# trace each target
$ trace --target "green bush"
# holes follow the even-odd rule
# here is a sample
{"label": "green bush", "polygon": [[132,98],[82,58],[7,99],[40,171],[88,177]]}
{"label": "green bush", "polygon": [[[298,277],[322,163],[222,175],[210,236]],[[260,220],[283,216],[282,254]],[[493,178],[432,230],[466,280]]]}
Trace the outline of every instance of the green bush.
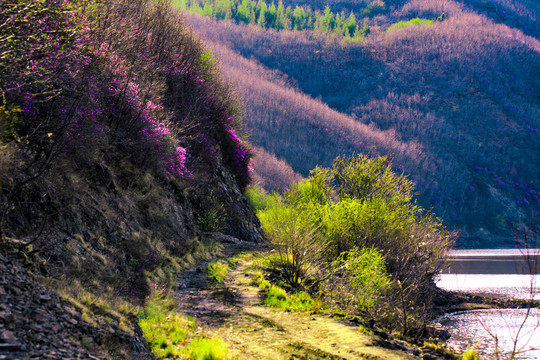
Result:
{"label": "green bush", "polygon": [[478,360],[479,358],[479,357],[475,349],[468,349],[463,353],[462,358],[464,360]]}
{"label": "green bush", "polygon": [[[385,265],[385,261],[381,254],[374,248],[366,248],[360,249],[356,248],[339,256],[333,264],[334,273],[339,276],[340,282],[353,293],[355,305],[360,309],[370,312],[376,311],[376,307],[390,289],[392,284],[386,271]],[[343,292],[348,292],[342,289],[341,294],[337,295],[343,298]]]}
{"label": "green bush", "polygon": [[[361,309],[374,314],[376,305],[382,297],[394,305],[395,311],[389,314],[386,310],[378,312],[390,327],[397,325],[404,332],[420,327],[428,313],[430,300],[434,289],[433,277],[441,271],[440,260],[453,243],[452,235],[448,233],[437,218],[415,204],[413,199],[414,185],[406,176],[395,173],[386,157],[369,158],[363,155],[336,158],[331,169],[315,168],[308,179],[292,186],[281,196],[277,194],[264,198],[257,198],[257,212],[265,232],[277,247],[279,255],[276,268],[280,271],[284,281],[293,288],[320,286],[324,281],[331,290],[343,293],[337,296],[343,306],[352,301]],[[348,285],[343,286],[342,278],[347,279]]]}
{"label": "green bush", "polygon": [[304,280],[317,278],[321,271],[322,254],[326,249],[325,241],[320,231],[312,221],[317,211],[316,206],[304,206],[302,211],[293,206],[289,206],[282,201],[276,201],[272,207],[258,212],[262,227],[266,234],[276,246],[278,251],[278,256],[273,264],[279,268],[283,280],[293,288],[301,288]]}

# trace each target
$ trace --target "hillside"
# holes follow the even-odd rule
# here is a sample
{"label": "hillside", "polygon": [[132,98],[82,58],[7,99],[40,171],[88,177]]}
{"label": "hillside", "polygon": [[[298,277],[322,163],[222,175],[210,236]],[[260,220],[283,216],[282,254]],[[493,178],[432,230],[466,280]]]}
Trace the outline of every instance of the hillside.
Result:
{"label": "hillside", "polygon": [[[417,185],[417,199],[422,206],[432,209],[450,227],[461,232],[460,247],[513,246],[513,231],[523,221],[530,220],[540,208],[539,183],[540,148],[538,144],[540,111],[539,91],[540,49],[537,27],[538,6],[535,2],[413,1],[387,1],[383,12],[367,19],[371,33],[363,41],[347,42],[342,37],[322,32],[263,29],[255,25],[212,20],[208,17],[190,16],[189,21],[197,33],[212,43],[222,61],[224,72],[236,85],[246,100],[246,123],[251,132],[252,142],[287,162],[296,171],[305,176],[316,165],[328,166],[336,156],[355,152],[393,155],[397,168],[412,177]],[[347,2],[337,1],[328,3],[337,13]],[[414,25],[414,18],[430,20],[423,25]],[[304,2],[284,2],[294,6]],[[356,21],[361,24],[362,9]]]}
{"label": "hillside", "polygon": [[[220,252],[222,241],[264,242],[258,220],[243,194],[250,179],[250,151],[244,139],[236,95],[221,78],[208,51],[183,24],[183,19],[164,3],[116,0],[97,2],[28,0],[0,3],[0,358],[35,358],[128,359],[153,358],[138,322],[151,296],[159,290],[169,294],[176,285],[176,273]],[[197,351],[197,343],[211,341],[193,330],[183,343],[193,343],[189,351]]]}

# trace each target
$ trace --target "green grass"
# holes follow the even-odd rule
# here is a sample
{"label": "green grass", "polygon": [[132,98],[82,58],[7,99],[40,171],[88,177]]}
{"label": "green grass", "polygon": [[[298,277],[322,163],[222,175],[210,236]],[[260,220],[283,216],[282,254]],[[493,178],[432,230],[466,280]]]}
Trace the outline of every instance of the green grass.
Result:
{"label": "green grass", "polygon": [[236,267],[240,261],[244,261],[249,259],[253,257],[253,253],[241,253],[231,257],[214,261],[208,264],[206,268],[208,273],[207,277],[220,283],[224,283],[225,278],[230,269]]}
{"label": "green grass", "polygon": [[[443,343],[436,341],[424,341],[423,346],[423,350],[428,352],[433,353],[440,355],[444,357],[444,359],[460,359],[461,357],[455,353],[453,349],[449,348]],[[470,360],[474,359],[475,358],[470,358]]]}
{"label": "green grass", "polygon": [[218,260],[212,262],[208,264],[206,268],[208,272],[208,276],[209,278],[221,283],[224,283],[224,279],[230,269],[230,267],[229,263],[223,260]]}
{"label": "green grass", "polygon": [[462,359],[465,360],[479,360],[479,357],[475,349],[467,349],[462,355]]}
{"label": "green grass", "polygon": [[283,311],[298,311],[312,313],[319,313],[322,309],[322,303],[318,300],[313,298],[306,292],[298,292],[290,295],[283,289],[274,285],[271,285],[267,292],[266,297],[264,301],[264,305],[277,308]]}
{"label": "green grass", "polygon": [[253,279],[253,283],[266,291],[265,299],[263,301],[263,305],[276,308],[282,311],[298,311],[312,313],[319,313],[323,308],[323,304],[318,299],[314,299],[306,292],[299,292],[292,294],[288,294],[285,290],[278,286],[272,284],[264,278],[263,272],[259,270],[255,272]]}
{"label": "green grass", "polygon": [[189,345],[189,352],[193,359],[198,360],[214,360],[223,359],[227,358],[228,350],[227,346],[223,341],[216,339],[210,339],[202,337],[198,337],[200,338],[193,339]]}
{"label": "green grass", "polygon": [[151,346],[152,351],[157,358],[187,358],[199,360],[213,360],[226,359],[228,353],[228,349],[225,343],[218,339],[211,339],[204,336],[197,327],[196,321],[190,317],[186,317],[175,311],[176,305],[176,300],[172,297],[166,297],[157,292],[153,296],[145,305],[144,310],[139,313],[139,324],[143,332],[145,338]]}
{"label": "green grass", "polygon": [[401,21],[394,24],[390,26],[387,30],[388,33],[394,31],[402,29],[410,26],[417,25],[428,25],[433,23],[433,21],[431,20],[416,18],[415,18],[408,21]]}

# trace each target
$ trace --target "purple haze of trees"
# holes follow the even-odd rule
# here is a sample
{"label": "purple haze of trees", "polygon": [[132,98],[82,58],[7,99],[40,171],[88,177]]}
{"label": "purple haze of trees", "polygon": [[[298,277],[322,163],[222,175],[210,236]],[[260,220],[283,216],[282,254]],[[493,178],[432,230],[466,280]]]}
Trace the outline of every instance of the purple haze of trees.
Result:
{"label": "purple haze of trees", "polygon": [[[0,89],[4,114],[0,119],[2,140],[26,146],[44,169],[55,158],[67,153],[83,153],[90,157],[93,148],[107,144],[131,148],[134,161],[154,169],[165,176],[181,177],[190,176],[189,160],[193,154],[215,155],[220,148],[227,164],[244,186],[249,180],[251,154],[234,129],[238,122],[233,121],[232,115],[236,115],[231,103],[213,77],[213,70],[200,59],[193,42],[189,42],[190,34],[182,30],[183,38],[178,39],[164,31],[166,26],[175,26],[172,22],[159,26],[149,18],[131,16],[130,11],[154,7],[153,15],[158,16],[160,11],[170,11],[166,5],[158,6],[121,1],[102,4],[110,11],[106,14],[94,10],[91,3],[76,1],[41,1],[0,4]],[[229,133],[229,140],[218,141],[224,133]],[[203,111],[195,111],[189,106],[199,108]]]}

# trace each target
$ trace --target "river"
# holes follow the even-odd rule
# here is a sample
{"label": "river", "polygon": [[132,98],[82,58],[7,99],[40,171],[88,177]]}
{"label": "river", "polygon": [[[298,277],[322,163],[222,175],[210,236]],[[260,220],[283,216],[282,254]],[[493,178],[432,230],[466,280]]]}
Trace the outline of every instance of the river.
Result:
{"label": "river", "polygon": [[[532,250],[526,253],[519,250],[504,249],[494,250],[462,250],[452,251],[449,255],[450,268],[437,279],[437,286],[447,290],[507,298],[540,300],[539,276],[530,276],[531,272],[538,274],[540,263],[540,250]],[[504,354],[514,350],[514,343],[521,359],[540,359],[540,309],[533,309],[529,312],[525,309],[500,309],[496,310],[483,310],[467,311],[449,314],[436,320],[448,329],[452,335],[449,344],[462,350],[474,346],[485,357],[492,357],[497,352]],[[504,355],[500,358],[509,358]]]}

